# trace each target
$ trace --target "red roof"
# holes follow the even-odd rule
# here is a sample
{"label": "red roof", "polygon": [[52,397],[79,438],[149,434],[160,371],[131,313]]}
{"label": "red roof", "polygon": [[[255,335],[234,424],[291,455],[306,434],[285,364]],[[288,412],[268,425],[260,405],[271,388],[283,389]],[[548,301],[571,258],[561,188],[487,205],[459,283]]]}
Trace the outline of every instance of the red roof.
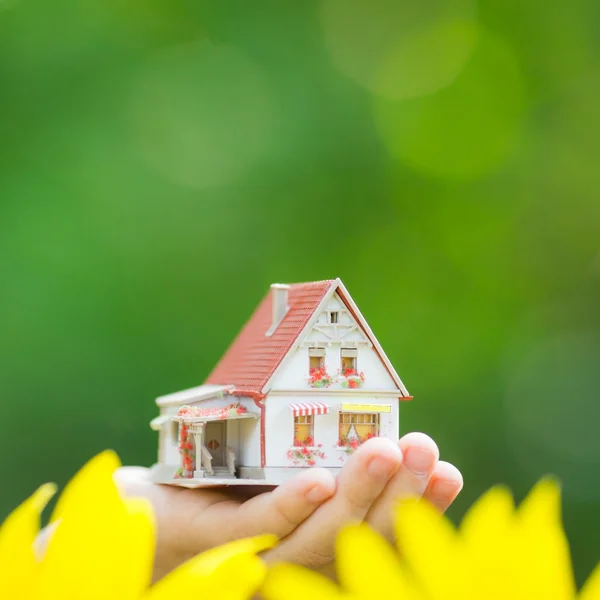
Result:
{"label": "red roof", "polygon": [[235,385],[235,394],[261,395],[262,390],[300,334],[335,280],[326,280],[291,285],[288,294],[288,303],[289,309],[271,337],[266,335],[272,323],[272,295],[271,290],[262,301],[249,321],[204,383],[211,384]]}

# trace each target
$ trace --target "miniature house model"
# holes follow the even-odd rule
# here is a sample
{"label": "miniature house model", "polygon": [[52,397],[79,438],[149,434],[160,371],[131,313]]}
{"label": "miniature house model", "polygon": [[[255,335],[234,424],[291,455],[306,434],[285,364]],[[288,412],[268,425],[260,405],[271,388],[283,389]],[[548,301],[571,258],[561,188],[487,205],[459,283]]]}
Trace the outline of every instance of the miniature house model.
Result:
{"label": "miniature house model", "polygon": [[228,484],[279,484],[302,468],[317,466],[339,470],[352,452],[364,441],[375,436],[399,439],[399,403],[411,397],[342,282],[337,279],[292,285],[274,284],[253,315],[202,386],[156,398],[161,413],[150,425],[159,435],[158,463],[153,467],[154,481],[191,487]]}

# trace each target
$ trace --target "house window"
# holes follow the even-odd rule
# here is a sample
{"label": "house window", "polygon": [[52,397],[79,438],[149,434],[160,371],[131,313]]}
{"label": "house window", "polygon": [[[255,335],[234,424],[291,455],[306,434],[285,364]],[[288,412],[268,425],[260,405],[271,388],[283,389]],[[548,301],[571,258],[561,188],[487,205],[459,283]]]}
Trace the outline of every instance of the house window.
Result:
{"label": "house window", "polygon": [[379,413],[340,413],[339,418],[339,434],[341,440],[357,440],[362,443],[367,439],[378,436],[379,432]]}
{"label": "house window", "polygon": [[314,443],[314,419],[313,415],[306,415],[302,416],[294,416],[294,446],[311,445]]}
{"label": "house window", "polygon": [[329,313],[330,319],[329,318],[330,323],[335,324],[339,323],[338,322],[338,314],[340,314],[336,311],[333,311]]}
{"label": "house window", "polygon": [[[357,356],[358,352],[357,349],[347,349],[341,348],[341,371],[344,375],[357,373]],[[352,371],[354,373],[348,373],[348,371]]]}
{"label": "house window", "polygon": [[315,370],[324,368],[325,350],[324,348],[309,348],[309,374]]}

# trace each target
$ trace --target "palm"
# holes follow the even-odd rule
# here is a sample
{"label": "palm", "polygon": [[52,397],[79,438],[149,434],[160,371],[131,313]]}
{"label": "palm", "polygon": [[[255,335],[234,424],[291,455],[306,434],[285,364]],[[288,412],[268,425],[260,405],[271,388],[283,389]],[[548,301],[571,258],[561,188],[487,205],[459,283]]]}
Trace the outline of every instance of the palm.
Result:
{"label": "palm", "polygon": [[280,538],[281,543],[267,554],[267,560],[292,562],[314,567],[323,567],[332,561],[336,534],[347,522],[366,521],[388,538],[393,538],[392,509],[400,498],[425,496],[443,512],[452,502],[462,487],[462,478],[457,469],[448,463],[438,461],[438,451],[433,441],[422,434],[408,434],[396,445],[384,438],[375,438],[365,443],[353,454],[336,479],[327,470],[314,468],[308,469],[295,478],[273,489],[266,486],[190,489],[152,484],[147,469],[125,468],[118,473],[118,480],[127,494],[148,497],[156,509],[158,534],[155,578],[159,577],[196,554],[235,539],[272,532]]}

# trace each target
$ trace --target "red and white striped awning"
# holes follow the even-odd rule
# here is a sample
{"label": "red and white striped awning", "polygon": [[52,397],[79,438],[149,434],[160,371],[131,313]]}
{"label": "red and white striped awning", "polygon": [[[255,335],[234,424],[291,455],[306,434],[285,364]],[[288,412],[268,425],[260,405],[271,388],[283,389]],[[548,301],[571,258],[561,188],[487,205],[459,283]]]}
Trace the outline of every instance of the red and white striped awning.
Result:
{"label": "red and white striped awning", "polygon": [[329,414],[329,405],[322,403],[316,402],[312,403],[290,404],[289,406],[294,416],[302,416],[324,414]]}

